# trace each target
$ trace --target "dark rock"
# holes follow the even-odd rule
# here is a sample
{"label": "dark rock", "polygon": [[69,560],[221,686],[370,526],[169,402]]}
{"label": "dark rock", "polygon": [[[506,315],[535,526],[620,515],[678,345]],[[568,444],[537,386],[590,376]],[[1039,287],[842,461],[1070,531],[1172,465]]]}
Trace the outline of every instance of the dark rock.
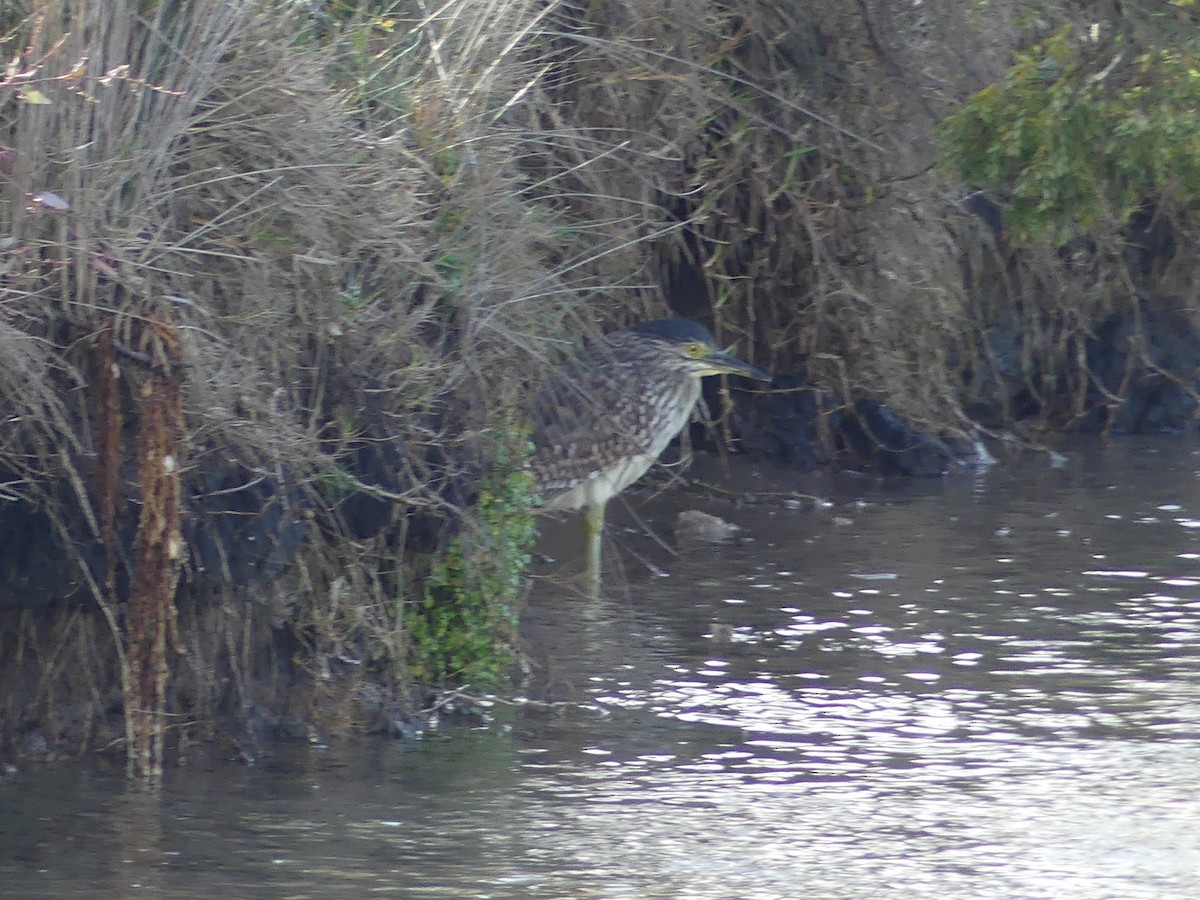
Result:
{"label": "dark rock", "polygon": [[940,477],[946,473],[954,457],[950,447],[940,439],[922,433],[882,404],[871,400],[860,400],[851,410],[834,413],[832,425],[846,447],[860,459],[882,474],[927,477]]}
{"label": "dark rock", "polygon": [[966,212],[978,217],[989,229],[996,238],[1005,238],[1007,234],[1007,228],[1004,222],[1004,209],[983,190],[975,190],[965,196],[958,201],[958,205]]}
{"label": "dark rock", "polygon": [[803,472],[810,471],[833,460],[833,454],[822,438],[820,393],[807,385],[802,374],[777,375],[768,394],[745,395],[740,398],[736,425],[744,451]]}
{"label": "dark rock", "polygon": [[[0,502],[0,609],[40,608],[62,599],[89,600],[80,570],[69,557],[60,536],[49,517],[25,501]],[[105,565],[103,551],[98,542],[76,542],[79,554],[93,574],[100,576],[102,583]]]}
{"label": "dark rock", "polygon": [[1158,277],[1164,265],[1176,256],[1176,241],[1174,227],[1167,217],[1161,215],[1156,204],[1146,203],[1131,215],[1126,226],[1125,262],[1131,275],[1137,283],[1148,284]]}
{"label": "dark rock", "polygon": [[[231,465],[195,474],[186,485],[183,536],[189,552],[184,579],[201,580],[210,579],[231,585],[279,575],[293,559],[306,538],[309,525],[296,487]],[[25,500],[0,503],[0,609],[39,609],[58,603],[94,604],[86,576],[103,586],[107,579],[107,556],[103,544],[91,534],[72,494],[65,485],[58,485],[52,501],[65,525],[69,544],[46,511]],[[122,596],[127,592],[139,505],[130,501],[120,513],[116,591]]]}
{"label": "dark rock", "polygon": [[[406,549],[420,553],[432,552],[457,526],[458,518],[452,511],[468,508],[477,499],[483,466],[475,459],[457,460],[452,464],[434,450],[423,460],[410,455],[397,440],[382,440],[363,444],[341,461],[345,471],[366,488],[349,491],[337,501],[336,511],[348,533],[355,538],[362,539],[380,534],[401,514],[407,518]],[[397,498],[414,488],[410,480],[416,472],[423,481],[422,496],[438,498],[445,506],[440,510],[425,506],[418,508],[405,505]]]}
{"label": "dark rock", "polygon": [[1137,313],[1130,311],[1113,314],[1097,330],[1087,347],[1087,361],[1093,380],[1088,398],[1089,414],[1082,426],[1083,430],[1110,429],[1115,432],[1133,434],[1178,433],[1195,424],[1197,409],[1196,392],[1200,384],[1196,376],[1200,368],[1200,341],[1190,320],[1177,312],[1142,309]]}
{"label": "dark rock", "polygon": [[861,400],[850,409],[839,408],[826,395],[805,385],[803,374],[776,376],[771,393],[742,401],[737,422],[743,450],[805,472],[836,460],[849,467],[868,467],[882,474],[933,477],[942,476],[954,462],[974,467],[984,461],[975,442],[967,440],[956,442],[922,433],[878,401]]}
{"label": "dark rock", "polygon": [[184,532],[190,551],[189,568],[195,573],[215,576],[222,584],[234,585],[243,584],[257,578],[271,579],[282,573],[295,557],[307,536],[309,525],[299,493],[294,486],[231,466],[218,471],[201,473],[190,485],[190,502],[184,524]]}
{"label": "dark rock", "polygon": [[384,735],[405,742],[415,742],[420,740],[424,737],[426,725],[425,720],[394,704],[388,704],[380,709],[377,719],[377,730]]}
{"label": "dark rock", "polygon": [[22,743],[21,752],[24,757],[38,760],[47,759],[51,754],[50,744],[45,735],[38,731],[32,731],[25,735]]}
{"label": "dark rock", "polygon": [[[355,449],[343,462],[347,471],[363,484],[390,493],[399,493],[398,476],[404,456],[396,444],[391,442],[372,442]],[[337,502],[336,510],[350,535],[359,539],[376,535],[391,523],[396,502],[382,494],[373,494],[367,491],[358,490],[349,493]]]}
{"label": "dark rock", "polygon": [[[189,552],[183,574],[184,582],[233,586],[280,577],[300,552],[313,526],[309,501],[286,472],[274,478],[210,455],[197,460],[184,485],[183,537]],[[364,443],[345,459],[345,471],[368,489],[337,487],[343,494],[332,499],[350,537],[361,539],[383,532],[398,514],[406,517],[406,549],[429,553],[457,526],[454,510],[470,505],[478,491],[479,468],[460,463],[453,468],[437,461],[408,459],[397,442]],[[92,534],[68,485],[53,486],[53,504],[66,527],[68,544],[46,511],[25,500],[0,502],[0,609],[34,609],[62,602],[91,606],[95,602],[84,573],[100,586],[107,581],[107,557],[103,544]],[[139,506],[130,501],[120,513],[116,593],[127,594]],[[443,501],[440,508],[404,506],[395,498],[411,490],[413,475],[430,480],[422,489]],[[13,479],[0,472],[0,482]]]}

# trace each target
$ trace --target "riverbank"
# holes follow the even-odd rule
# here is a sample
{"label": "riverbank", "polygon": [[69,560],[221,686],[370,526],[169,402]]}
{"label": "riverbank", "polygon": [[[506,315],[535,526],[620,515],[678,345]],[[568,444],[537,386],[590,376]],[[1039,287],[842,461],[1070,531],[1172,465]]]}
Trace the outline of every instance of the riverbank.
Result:
{"label": "riverbank", "polygon": [[[1011,227],[1020,171],[980,192],[962,164],[950,171],[938,123],[1015,83],[1017,101],[1033,89],[1011,78],[1014,49],[1058,65],[1053,97],[1074,85],[1115,85],[1110,114],[1141,80],[1164,75],[1154,115],[1171,112],[1173,50],[1136,10],[1095,23],[1052,5],[1035,21],[1014,1],[983,4],[966,16],[949,0],[894,9],[766,2],[733,11],[716,2],[576,4],[455,0],[431,15],[412,2],[356,4],[91,3],[30,0],[0,12],[0,50],[15,63],[0,86],[0,754],[22,756],[33,733],[55,755],[120,748],[135,771],[154,777],[167,757],[224,733],[251,747],[259,732],[330,735],[406,731],[446,686],[494,690],[522,654],[515,629],[527,583],[533,499],[522,489],[523,413],[547,373],[577,346],[627,322],[673,313],[702,320],[743,358],[779,373],[771,392],[710,384],[711,428],[692,428],[692,445],[789,464],[938,478],[980,454],[1038,445],[1065,431],[1188,431],[1196,408],[1195,223],[1166,176],[1131,214],[1125,208],[1042,235]],[[1138,73],[1103,56],[1117,39],[1147,48]]]}

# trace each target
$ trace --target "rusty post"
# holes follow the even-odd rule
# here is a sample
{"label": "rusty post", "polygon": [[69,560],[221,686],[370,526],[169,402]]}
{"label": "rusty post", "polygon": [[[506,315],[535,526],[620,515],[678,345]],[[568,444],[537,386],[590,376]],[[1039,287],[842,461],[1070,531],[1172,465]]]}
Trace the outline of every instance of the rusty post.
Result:
{"label": "rusty post", "polygon": [[146,317],[142,344],[151,359],[150,374],[140,388],[141,411],[138,444],[138,469],[142,500],[134,548],[134,566],[126,622],[128,685],[130,695],[125,698],[127,734],[130,738],[128,762],[131,773],[153,780],[162,775],[166,712],[166,692],[169,675],[167,636],[175,615],[175,592],[182,555],[180,477],[183,430],[183,413],[179,337],[174,326]]}

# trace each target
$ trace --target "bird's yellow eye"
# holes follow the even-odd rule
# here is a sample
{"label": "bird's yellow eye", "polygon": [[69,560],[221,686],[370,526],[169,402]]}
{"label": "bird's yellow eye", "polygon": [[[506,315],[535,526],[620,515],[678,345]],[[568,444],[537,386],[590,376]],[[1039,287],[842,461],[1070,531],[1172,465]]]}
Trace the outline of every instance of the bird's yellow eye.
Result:
{"label": "bird's yellow eye", "polygon": [[698,358],[704,355],[706,349],[702,343],[696,342],[691,342],[685,348],[685,354],[691,358]]}

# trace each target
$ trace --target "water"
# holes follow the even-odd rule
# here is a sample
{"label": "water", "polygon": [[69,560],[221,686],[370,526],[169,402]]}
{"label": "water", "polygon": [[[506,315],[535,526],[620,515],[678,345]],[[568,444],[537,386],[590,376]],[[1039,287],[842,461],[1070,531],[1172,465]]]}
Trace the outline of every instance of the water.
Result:
{"label": "water", "polygon": [[[499,705],[489,728],[444,728],[410,750],[385,741],[328,748],[288,748],[257,770],[217,762],[172,772],[159,800],[127,790],[121,779],[70,769],[25,772],[0,783],[0,894],[7,896],[451,897],[540,898],[1193,898],[1200,893],[1200,454],[1185,442],[1124,441],[1075,452],[1064,469],[1035,458],[941,484],[884,485],[850,479],[807,482],[832,503],[819,509],[790,498],[795,484],[739,468],[735,480],[763,494],[753,504],[698,490],[670,492],[637,511],[661,532],[681,507],[711,511],[742,526],[740,542],[686,547],[673,559],[615,510],[613,527],[629,584],[596,603],[554,584],[565,563],[544,565],[525,620],[535,675],[517,707]],[[546,528],[551,551],[577,546],[578,530],[570,523]],[[670,573],[650,575],[638,557]]]}

